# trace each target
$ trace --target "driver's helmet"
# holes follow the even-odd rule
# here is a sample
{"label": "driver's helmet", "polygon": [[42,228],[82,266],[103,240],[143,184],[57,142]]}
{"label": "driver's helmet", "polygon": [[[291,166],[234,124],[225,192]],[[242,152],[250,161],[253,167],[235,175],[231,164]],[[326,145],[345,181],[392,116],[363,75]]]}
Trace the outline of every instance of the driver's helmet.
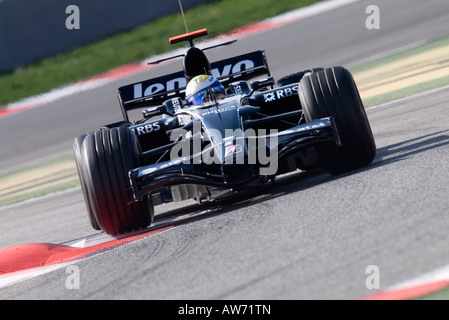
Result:
{"label": "driver's helmet", "polygon": [[223,98],[225,94],[225,90],[222,84],[216,79],[212,76],[208,75],[198,75],[190,80],[186,88],[186,98],[187,102],[195,105],[199,105],[205,102],[213,101],[211,95],[213,95],[215,99]]}

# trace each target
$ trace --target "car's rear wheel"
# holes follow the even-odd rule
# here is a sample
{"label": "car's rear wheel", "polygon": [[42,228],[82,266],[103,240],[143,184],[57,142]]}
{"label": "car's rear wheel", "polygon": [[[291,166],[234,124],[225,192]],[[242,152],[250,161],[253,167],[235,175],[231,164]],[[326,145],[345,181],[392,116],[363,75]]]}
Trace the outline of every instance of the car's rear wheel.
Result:
{"label": "car's rear wheel", "polygon": [[80,173],[81,184],[85,190],[85,199],[88,209],[98,225],[103,231],[109,234],[119,234],[143,228],[151,224],[154,216],[154,211],[150,196],[145,196],[143,201],[135,202],[132,195],[128,172],[139,165],[139,148],[137,138],[133,132],[126,127],[118,127],[94,132],[86,135],[80,149],[81,167]]}
{"label": "car's rear wheel", "polygon": [[317,146],[317,151],[324,168],[333,175],[342,173],[369,165],[373,160],[376,153],[376,146],[370,125],[364,107],[354,80],[349,71],[342,67],[333,67],[303,77],[299,84],[299,96],[306,121],[332,116],[334,118],[341,142],[341,146],[332,143]]}

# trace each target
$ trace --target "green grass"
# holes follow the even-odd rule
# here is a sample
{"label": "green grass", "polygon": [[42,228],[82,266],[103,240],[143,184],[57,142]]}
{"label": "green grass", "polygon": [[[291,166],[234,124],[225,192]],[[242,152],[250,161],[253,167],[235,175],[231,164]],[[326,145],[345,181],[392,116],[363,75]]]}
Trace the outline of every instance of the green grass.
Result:
{"label": "green grass", "polygon": [[383,94],[370,98],[362,100],[366,108],[386,103],[392,101],[407,97],[413,95],[429,91],[435,89],[447,86],[449,85],[449,76],[418,84],[402,89]]}
{"label": "green grass", "polygon": [[[168,43],[168,38],[186,32],[180,13],[160,18],[160,19],[82,47],[66,53],[56,55],[33,64],[19,68],[11,72],[0,75],[0,106],[5,106],[9,103],[34,95],[99,74],[120,66],[143,60],[153,55],[162,53],[175,48]],[[185,12],[190,32],[205,27],[209,30],[209,38],[245,25],[260,21],[287,11],[315,3],[320,0],[220,0],[193,8]]]}
{"label": "green grass", "polygon": [[[444,46],[449,44],[449,36],[446,36],[415,47],[399,51],[380,58],[375,59],[349,68],[352,74],[356,75],[357,73],[376,68],[389,63],[401,60],[426,51]],[[382,104],[416,94],[447,86],[449,85],[449,75],[441,78],[425,82],[383,94],[363,100],[364,105],[366,108]]]}
{"label": "green grass", "polygon": [[376,68],[385,64],[393,62],[413,56],[427,51],[433,49],[442,47],[449,44],[449,36],[446,36],[408,49],[401,50],[397,52],[386,55],[386,56],[375,59],[350,68],[352,73],[362,72],[367,70]]}
{"label": "green grass", "polygon": [[79,186],[79,178],[74,176],[70,181],[64,182],[49,186],[45,186],[36,190],[25,193],[21,193],[9,196],[4,198],[5,199],[0,199],[0,207],[6,206],[17,203],[22,202],[26,200],[37,198],[53,193],[62,191]]}
{"label": "green grass", "polygon": [[[38,188],[31,187],[28,191],[23,191],[7,195],[0,195],[0,207],[24,201],[29,199],[36,198],[55,192],[64,190],[75,187],[79,185],[79,180],[78,175],[74,174],[73,176],[68,176],[65,178],[61,178],[61,180],[50,183],[44,183]],[[32,175],[35,170],[49,169],[49,171],[56,166],[62,163],[69,163],[73,162],[73,166],[75,167],[74,158],[73,154],[68,154],[53,159],[33,164],[23,168],[0,174],[0,186],[4,184],[8,180],[26,175]]]}
{"label": "green grass", "polygon": [[430,293],[426,295],[418,297],[411,299],[412,300],[449,300],[449,287],[447,287],[443,289],[435,292]]}

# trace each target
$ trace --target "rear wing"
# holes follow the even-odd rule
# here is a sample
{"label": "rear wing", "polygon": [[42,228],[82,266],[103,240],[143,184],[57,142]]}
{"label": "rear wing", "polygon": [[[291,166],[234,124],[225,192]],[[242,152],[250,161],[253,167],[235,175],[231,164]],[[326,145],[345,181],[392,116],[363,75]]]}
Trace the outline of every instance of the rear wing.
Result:
{"label": "rear wing", "polygon": [[[123,115],[126,121],[128,121],[128,111],[140,108],[146,108],[162,104],[166,100],[176,97],[185,98],[185,88],[187,85],[185,76],[183,71],[178,72],[151,79],[120,87],[118,93]],[[266,59],[265,51],[256,51],[253,52],[218,61],[211,63],[212,75],[219,80],[226,87],[228,84],[238,80],[249,80],[259,76],[265,75],[270,76],[269,68]]]}

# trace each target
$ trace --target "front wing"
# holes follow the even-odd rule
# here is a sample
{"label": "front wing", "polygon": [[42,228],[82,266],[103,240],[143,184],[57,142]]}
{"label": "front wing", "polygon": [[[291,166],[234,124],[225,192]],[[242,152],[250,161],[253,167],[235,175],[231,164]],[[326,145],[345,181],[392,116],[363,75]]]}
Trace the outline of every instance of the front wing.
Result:
{"label": "front wing", "polygon": [[[275,173],[266,174],[271,164],[280,160],[295,152],[323,143],[332,142],[341,145],[340,139],[332,117],[327,117],[292,127],[292,128],[262,137],[246,136],[244,140],[266,138],[269,157],[269,163],[250,163],[246,162],[229,164],[225,163],[217,164],[196,163],[192,161],[197,155],[192,155],[189,159],[180,158],[136,168],[129,171],[129,177],[135,201],[142,201],[142,196],[155,190],[179,184],[194,184],[228,189],[241,187],[262,179],[269,175],[274,177]],[[200,152],[207,152],[206,149]]]}

